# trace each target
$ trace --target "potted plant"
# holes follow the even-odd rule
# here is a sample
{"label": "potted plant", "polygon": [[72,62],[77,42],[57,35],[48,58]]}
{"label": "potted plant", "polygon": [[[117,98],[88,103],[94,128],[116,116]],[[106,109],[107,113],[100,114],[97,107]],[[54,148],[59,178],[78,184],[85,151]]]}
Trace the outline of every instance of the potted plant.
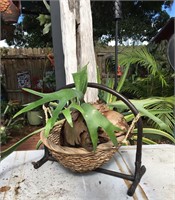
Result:
{"label": "potted plant", "polygon": [[29,124],[33,126],[37,126],[42,124],[43,122],[43,113],[42,109],[35,109],[27,112],[27,119]]}
{"label": "potted plant", "polygon": [[[123,115],[115,111],[111,110],[104,103],[98,102],[94,103],[84,102],[84,95],[86,92],[88,82],[87,73],[87,65],[80,71],[73,74],[74,84],[75,82],[75,88],[65,88],[53,93],[45,94],[29,89],[23,89],[26,91],[42,98],[31,103],[17,113],[14,117],[16,117],[37,107],[43,105],[44,112],[46,117],[46,124],[44,128],[37,130],[41,132],[41,141],[49,150],[53,157],[66,167],[74,171],[81,172],[92,170],[100,166],[111,158],[121,144],[126,142],[126,140],[130,134],[131,129],[126,122]],[[37,132],[36,130],[35,132],[31,134],[18,143],[18,145],[25,140]],[[12,146],[11,151],[15,149],[17,146]]]}

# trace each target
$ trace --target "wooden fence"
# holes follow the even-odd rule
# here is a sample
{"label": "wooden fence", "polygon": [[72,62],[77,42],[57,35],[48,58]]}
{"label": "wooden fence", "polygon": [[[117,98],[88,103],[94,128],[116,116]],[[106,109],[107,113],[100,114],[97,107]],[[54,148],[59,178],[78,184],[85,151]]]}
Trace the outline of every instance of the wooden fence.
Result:
{"label": "wooden fence", "polygon": [[[22,104],[28,103],[36,99],[36,96],[35,96],[23,91],[22,88],[25,87],[40,91],[41,91],[40,84],[42,82],[45,71],[53,70],[51,64],[46,56],[53,51],[51,48],[20,48],[18,49],[14,48],[10,48],[6,51],[1,51],[2,56],[1,60],[2,72],[3,76],[4,74],[7,95],[9,100],[18,100]],[[105,59],[111,55],[114,55],[114,48],[113,47],[109,48],[96,48],[96,56],[97,64],[101,69],[101,73],[102,77],[105,77]]]}
{"label": "wooden fence", "polygon": [[43,74],[45,69],[51,68],[51,64],[48,60],[47,55],[49,53],[51,53],[51,49],[45,48],[47,49],[35,48],[25,48],[13,49],[9,48],[8,52],[2,53],[1,61],[2,71],[2,75],[4,75],[7,95],[8,96],[8,100],[17,100],[22,104],[30,102],[36,99],[36,97],[35,96],[23,91],[22,88],[25,87],[31,88],[37,90],[41,90],[41,82],[43,78]]}

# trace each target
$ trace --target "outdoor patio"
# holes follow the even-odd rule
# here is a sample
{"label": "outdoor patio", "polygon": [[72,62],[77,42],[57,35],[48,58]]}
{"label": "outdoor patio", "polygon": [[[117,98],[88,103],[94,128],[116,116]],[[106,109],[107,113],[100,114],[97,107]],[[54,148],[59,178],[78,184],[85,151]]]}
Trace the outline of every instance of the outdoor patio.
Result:
{"label": "outdoor patio", "polygon": [[173,83],[175,79],[174,44],[175,38],[174,27],[175,17],[173,12],[175,1],[124,1],[64,0],[53,1],[49,0],[38,1],[2,0],[0,6],[2,29],[0,40],[4,41],[8,48],[0,48],[2,58],[0,75],[1,80],[1,106],[0,143],[1,147],[0,188],[0,199],[5,200],[144,200],[175,200],[175,119],[174,112],[175,100]]}

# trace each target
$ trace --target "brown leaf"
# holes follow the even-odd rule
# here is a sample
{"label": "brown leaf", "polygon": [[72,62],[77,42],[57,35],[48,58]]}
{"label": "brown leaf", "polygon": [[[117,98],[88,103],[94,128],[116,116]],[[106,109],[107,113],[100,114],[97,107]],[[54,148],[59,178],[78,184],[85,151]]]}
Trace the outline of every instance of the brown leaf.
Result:
{"label": "brown leaf", "polygon": [[107,110],[109,111],[105,111],[103,114],[111,123],[117,126],[123,130],[123,131],[127,131],[129,127],[126,121],[127,120],[125,120],[123,115],[117,112],[112,110]]}
{"label": "brown leaf", "polygon": [[73,127],[71,127],[67,121],[65,122],[63,130],[64,145],[69,145],[73,146],[77,145],[81,146],[81,137],[80,137],[83,132],[87,132],[88,131],[86,125],[85,125],[83,117],[80,114],[79,117],[75,120],[77,121],[73,121]]}

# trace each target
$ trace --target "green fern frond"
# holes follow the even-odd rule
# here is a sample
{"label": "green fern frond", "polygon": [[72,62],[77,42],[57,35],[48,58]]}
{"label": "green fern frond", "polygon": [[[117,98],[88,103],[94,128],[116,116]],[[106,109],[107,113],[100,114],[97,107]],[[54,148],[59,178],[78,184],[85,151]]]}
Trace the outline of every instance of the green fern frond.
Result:
{"label": "green fern frond", "polygon": [[119,55],[119,64],[122,66],[127,66],[129,65],[130,67],[134,65],[138,65],[144,67],[148,70],[148,72],[154,76],[158,76],[159,80],[161,81],[162,87],[165,86],[167,86],[167,82],[164,75],[161,70],[161,67],[155,59],[153,55],[150,53],[146,47],[142,47],[138,49],[138,48],[129,49],[129,51],[126,50],[124,53],[120,54]]}

